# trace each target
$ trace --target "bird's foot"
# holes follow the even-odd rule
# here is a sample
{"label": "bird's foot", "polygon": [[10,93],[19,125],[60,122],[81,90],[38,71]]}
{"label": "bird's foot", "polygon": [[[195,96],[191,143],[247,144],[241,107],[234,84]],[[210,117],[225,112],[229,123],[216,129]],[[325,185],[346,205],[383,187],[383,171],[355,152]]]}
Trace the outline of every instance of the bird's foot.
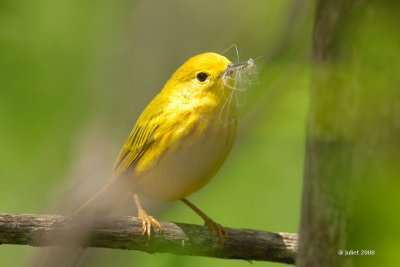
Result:
{"label": "bird's foot", "polygon": [[152,232],[152,228],[157,229],[157,230],[160,234],[162,232],[162,228],[160,223],[152,216],[148,215],[146,211],[143,209],[139,209],[138,213],[138,217],[142,222],[142,235],[146,235],[148,239],[150,239]]}
{"label": "bird's foot", "polygon": [[228,233],[226,229],[221,225],[209,218],[205,219],[205,225],[209,228],[213,235],[215,235],[218,237],[221,244],[224,244],[226,238],[227,240],[228,236]]}

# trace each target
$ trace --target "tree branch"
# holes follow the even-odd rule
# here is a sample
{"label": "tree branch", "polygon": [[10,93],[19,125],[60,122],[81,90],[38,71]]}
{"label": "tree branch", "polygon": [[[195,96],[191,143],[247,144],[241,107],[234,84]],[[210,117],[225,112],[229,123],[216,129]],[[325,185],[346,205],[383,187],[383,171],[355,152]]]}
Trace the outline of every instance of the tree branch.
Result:
{"label": "tree branch", "polygon": [[[296,258],[298,238],[295,233],[277,233],[254,230],[226,228],[229,235],[223,244],[204,226],[167,222],[161,222],[163,229],[163,234],[154,233],[150,240],[141,235],[141,221],[134,217],[104,217],[90,227],[91,238],[84,246],[118,249],[138,250],[150,253],[164,252],[182,255],[190,255],[214,257],[218,258],[269,261],[294,264]],[[65,246],[62,240],[71,229],[76,229],[80,226],[66,217],[58,215],[50,215],[12,214],[0,213],[0,244],[13,244],[37,246]]]}

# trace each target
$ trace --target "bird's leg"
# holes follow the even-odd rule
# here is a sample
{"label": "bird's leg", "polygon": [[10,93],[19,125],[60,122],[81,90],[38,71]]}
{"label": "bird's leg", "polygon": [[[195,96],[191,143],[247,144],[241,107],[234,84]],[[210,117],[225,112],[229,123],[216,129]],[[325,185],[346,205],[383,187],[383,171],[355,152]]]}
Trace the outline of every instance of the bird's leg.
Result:
{"label": "bird's leg", "polygon": [[229,237],[228,236],[228,233],[224,227],[214,221],[209,217],[202,211],[192,203],[188,200],[186,198],[182,198],[181,201],[191,208],[194,211],[204,220],[205,224],[213,233],[218,235],[220,239],[220,241],[223,245],[225,238]]}
{"label": "bird's leg", "polygon": [[157,229],[160,234],[162,230],[161,225],[154,217],[153,217],[147,214],[147,213],[142,207],[138,196],[135,192],[132,196],[137,207],[138,211],[138,218],[143,221],[142,222],[142,235],[147,235],[148,239],[150,239],[151,233],[151,228],[153,227]]}

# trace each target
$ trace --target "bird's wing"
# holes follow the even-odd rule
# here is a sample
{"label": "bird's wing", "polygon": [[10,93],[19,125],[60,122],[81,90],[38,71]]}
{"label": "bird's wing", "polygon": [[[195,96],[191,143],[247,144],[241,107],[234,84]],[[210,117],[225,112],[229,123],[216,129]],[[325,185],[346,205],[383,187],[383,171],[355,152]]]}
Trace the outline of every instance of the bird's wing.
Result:
{"label": "bird's wing", "polygon": [[155,143],[154,134],[158,128],[158,119],[159,115],[158,114],[148,119],[143,120],[139,119],[136,125],[135,125],[128,138],[125,142],[118,156],[114,166],[113,174],[113,178],[117,178],[124,174],[125,171],[140,158],[147,149]]}

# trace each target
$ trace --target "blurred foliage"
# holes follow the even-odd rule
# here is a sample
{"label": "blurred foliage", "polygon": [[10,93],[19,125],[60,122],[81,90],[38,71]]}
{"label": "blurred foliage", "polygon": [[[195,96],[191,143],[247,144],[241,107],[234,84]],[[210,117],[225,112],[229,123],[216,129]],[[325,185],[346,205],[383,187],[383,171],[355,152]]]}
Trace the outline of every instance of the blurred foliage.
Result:
{"label": "blurred foliage", "polygon": [[355,202],[350,208],[350,218],[355,219],[351,222],[349,240],[349,247],[375,251],[375,257],[357,257],[353,259],[355,266],[390,266],[400,261],[400,243],[397,239],[400,235],[400,214],[392,211],[400,204],[400,196],[398,192],[400,185],[400,123],[400,56],[399,52],[400,42],[400,36],[397,32],[400,25],[400,18],[397,11],[400,7],[399,2],[389,0],[383,1],[373,0],[356,9],[356,16],[348,28],[346,38],[352,42],[352,49],[356,51],[353,58],[345,62],[353,76],[349,81],[351,85],[355,85],[352,113],[358,113],[357,117],[353,115],[353,132],[358,133],[358,139],[353,148],[352,153],[356,155],[351,172],[352,182],[349,186],[353,186]]}
{"label": "blurred foliage", "polygon": [[[231,227],[293,232],[298,230],[304,147],[304,142],[310,72],[310,46],[313,10],[312,2],[299,0],[247,1],[109,1],[53,1],[49,0],[21,1],[1,0],[0,7],[0,212],[41,213],[59,199],[58,190],[72,179],[85,179],[83,173],[100,174],[105,180],[111,171],[113,160],[139,114],[176,68],[190,56],[206,51],[222,52],[234,43],[238,46],[240,59],[254,58],[260,70],[258,81],[244,96],[239,137],[230,157],[212,182],[189,198],[221,224]],[[91,258],[89,266],[131,266],[136,263],[141,266],[249,266],[247,262],[159,254],[151,255],[138,252],[91,249],[96,257]],[[40,249],[23,246],[1,245],[0,256],[3,266],[23,266],[31,253]],[[160,219],[192,223],[202,223],[196,214],[180,203],[169,203],[165,211],[156,216]],[[235,51],[231,49],[225,53],[233,61],[237,60]],[[254,265],[275,266],[280,264],[258,262]]]}
{"label": "blurred foliage", "polygon": [[[302,238],[298,266],[394,266],[400,259],[398,243],[400,215],[392,210],[400,204],[399,188],[400,158],[400,55],[398,51],[400,44],[400,35],[396,33],[400,23],[398,13],[400,2],[388,0],[384,1],[372,0],[366,1],[320,0],[316,13],[316,31],[314,37],[314,68],[310,104],[305,180],[303,191],[303,214],[300,234]],[[355,251],[360,255],[350,256],[338,256],[338,250]],[[367,251],[373,255],[362,255]]]}

